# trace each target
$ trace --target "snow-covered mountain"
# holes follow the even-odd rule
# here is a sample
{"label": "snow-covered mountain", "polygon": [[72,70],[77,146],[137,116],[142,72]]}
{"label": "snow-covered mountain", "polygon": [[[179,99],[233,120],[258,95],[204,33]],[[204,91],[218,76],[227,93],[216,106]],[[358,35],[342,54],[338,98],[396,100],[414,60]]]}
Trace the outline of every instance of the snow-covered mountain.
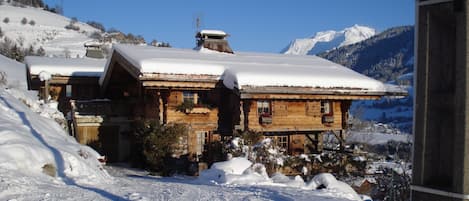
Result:
{"label": "snow-covered mountain", "polygon": [[[101,33],[101,31],[87,24],[50,12],[44,10],[40,8],[24,7],[16,7],[8,5],[0,5],[0,41],[5,42],[8,40],[22,48],[27,49],[31,47],[36,50],[42,47],[45,51],[46,55],[63,56],[67,55],[71,57],[81,56],[82,57],[85,53],[84,43],[93,40],[91,36],[97,33]],[[72,27],[66,28],[67,25],[73,25]]]}
{"label": "snow-covered mountain", "polygon": [[362,41],[371,37],[375,35],[376,33],[375,29],[366,26],[354,25],[354,26],[343,29],[345,30],[338,31],[328,30],[330,31],[317,32],[314,37],[308,38],[296,39],[290,43],[290,45],[281,52],[285,54],[306,55],[313,55],[336,48],[356,43]]}

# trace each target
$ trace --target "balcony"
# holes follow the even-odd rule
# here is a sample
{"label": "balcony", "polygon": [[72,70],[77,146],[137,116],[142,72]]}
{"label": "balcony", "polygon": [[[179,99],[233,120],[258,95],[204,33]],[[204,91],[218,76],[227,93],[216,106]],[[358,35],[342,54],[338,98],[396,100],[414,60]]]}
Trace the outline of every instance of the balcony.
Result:
{"label": "balcony", "polygon": [[262,114],[259,118],[259,123],[263,125],[272,124],[272,115],[268,114]]}
{"label": "balcony", "polygon": [[322,118],[322,123],[325,124],[330,124],[334,123],[334,116],[332,115],[323,115]]}

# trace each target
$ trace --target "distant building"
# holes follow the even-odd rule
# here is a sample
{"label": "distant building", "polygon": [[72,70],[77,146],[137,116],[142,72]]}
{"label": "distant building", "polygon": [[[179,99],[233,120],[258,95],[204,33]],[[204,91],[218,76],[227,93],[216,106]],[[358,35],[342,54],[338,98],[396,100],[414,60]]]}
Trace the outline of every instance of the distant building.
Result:
{"label": "distant building", "polygon": [[182,142],[180,155],[188,155],[192,160],[197,160],[202,156],[210,153],[207,145],[212,142],[230,138],[235,131],[253,131],[262,133],[265,137],[269,137],[292,154],[322,152],[322,133],[333,131],[340,140],[344,141],[344,130],[347,126],[348,112],[352,100],[378,99],[387,95],[402,95],[406,93],[401,90],[397,90],[347,68],[315,56],[302,56],[275,54],[247,53],[233,53],[225,38],[227,34],[221,31],[202,31],[197,34],[198,46],[195,50],[128,45],[115,45],[108,61],[99,79],[100,94],[93,99],[72,101],[72,115],[76,137],[81,143],[99,145],[98,151],[108,156],[111,162],[125,160],[131,151],[129,133],[133,132],[133,123],[138,120],[154,120],[163,124],[175,122],[188,124],[189,132]]}

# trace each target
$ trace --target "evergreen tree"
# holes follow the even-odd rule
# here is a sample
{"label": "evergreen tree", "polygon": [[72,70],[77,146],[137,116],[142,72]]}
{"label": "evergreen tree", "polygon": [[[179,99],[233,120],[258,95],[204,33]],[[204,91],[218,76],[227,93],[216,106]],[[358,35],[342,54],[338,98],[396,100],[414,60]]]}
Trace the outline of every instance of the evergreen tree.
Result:
{"label": "evergreen tree", "polygon": [[43,47],[42,46],[38,48],[36,52],[36,55],[41,56],[45,56],[45,51]]}
{"label": "evergreen tree", "polygon": [[24,17],[23,17],[21,21],[21,24],[24,25],[29,21]]}

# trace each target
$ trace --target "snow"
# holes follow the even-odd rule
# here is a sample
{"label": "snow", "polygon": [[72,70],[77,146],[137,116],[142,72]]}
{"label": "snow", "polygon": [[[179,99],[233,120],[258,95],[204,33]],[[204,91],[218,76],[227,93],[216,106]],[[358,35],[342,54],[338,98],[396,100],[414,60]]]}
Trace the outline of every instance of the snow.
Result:
{"label": "snow", "polygon": [[336,48],[356,43],[362,41],[371,37],[375,35],[376,31],[372,28],[366,27],[367,26],[354,25],[354,26],[343,29],[345,30],[338,31],[328,30],[330,31],[317,32],[314,37],[308,38],[299,39],[295,39],[290,45],[284,52],[284,54],[303,55],[313,55]]}
{"label": "snow", "polygon": [[27,88],[26,75],[26,70],[25,65],[14,60],[8,58],[0,54],[0,70],[1,72],[5,72],[7,77],[7,84],[9,88],[17,88],[26,90]]}
{"label": "snow", "polygon": [[220,30],[202,30],[201,29],[200,34],[205,35],[214,35],[221,36],[225,36],[227,35],[224,31]]}
{"label": "snow", "polygon": [[[306,190],[320,191],[320,194],[332,197],[337,197],[352,200],[361,200],[359,195],[347,184],[337,180],[331,173],[323,173],[316,175],[307,185],[300,176],[297,176],[292,179],[280,173],[275,173],[271,178],[267,175],[265,167],[261,164],[247,165],[251,163],[246,158],[238,157],[228,161],[215,163],[210,169],[203,171],[199,177],[199,181],[203,183],[211,183],[226,185],[250,185],[273,186],[279,186],[291,188],[296,188]],[[322,190],[318,190],[316,189],[326,188]]]}
{"label": "snow", "polygon": [[[54,13],[45,11],[41,9],[28,7],[23,8],[6,5],[0,5],[0,26],[5,36],[0,38],[2,40],[7,37],[17,44],[27,49],[31,44],[36,51],[40,47],[44,48],[46,52],[46,55],[65,56],[67,54],[74,57],[78,56],[83,57],[86,51],[83,44],[88,41],[92,41],[93,39],[89,37],[93,32],[100,32],[100,31],[84,23],[78,22],[75,25],[79,27],[80,31],[68,30],[63,28],[70,23],[71,19]],[[24,25],[20,23],[23,18],[27,19],[28,23]],[[10,21],[4,24],[3,20],[8,17]],[[32,19],[35,23],[35,26],[28,24]]]}
{"label": "snow", "polygon": [[332,174],[328,173],[321,173],[313,177],[313,178],[307,185],[308,188],[315,189],[319,188],[321,186],[325,187],[328,190],[332,193],[336,193],[339,192],[345,198],[352,200],[361,200],[360,196],[347,184],[343,182],[336,180],[336,179]]}
{"label": "snow", "polygon": [[50,80],[52,76],[49,72],[45,71],[41,71],[40,73],[39,71],[39,75],[38,73],[40,81],[43,81]]}
{"label": "snow", "polygon": [[25,62],[29,69],[31,74],[36,75],[43,71],[46,71],[53,75],[70,76],[99,77],[102,73],[107,60],[103,59],[81,58],[62,58],[48,57],[30,56],[25,57]]}
{"label": "snow", "polygon": [[[58,176],[56,182],[92,183],[103,182],[110,179],[109,175],[103,170],[97,158],[101,156],[89,147],[78,144],[75,139],[68,135],[53,119],[49,118],[59,112],[55,109],[42,104],[37,99],[37,95],[20,90],[12,89],[6,90],[1,88],[0,93],[0,110],[3,114],[0,118],[0,151],[0,169],[19,173],[25,175],[44,177],[43,168],[47,163],[53,165],[56,169]],[[41,115],[33,111],[23,103],[28,103],[32,108],[45,113]]]}
{"label": "snow", "polygon": [[[193,50],[170,48],[162,48],[146,46],[118,45],[114,45],[113,51],[117,52],[127,59],[130,63],[142,73],[183,74],[210,75],[219,76],[217,79],[223,80],[224,85],[228,88],[232,89],[236,88],[240,90],[254,86],[277,86],[281,87],[288,86],[318,88],[338,92],[350,92],[357,91],[363,93],[371,92],[384,93],[386,89],[382,83],[378,81],[360,74],[350,69],[324,59],[314,56],[302,56],[275,54],[253,53],[245,53],[239,52],[235,54],[229,54],[221,53],[215,54],[211,53],[209,54]],[[100,83],[102,84],[109,67],[107,65],[103,76],[101,76]]]}
{"label": "snow", "polygon": [[374,132],[363,132],[351,131],[350,133],[349,131],[346,140],[347,143],[364,143],[372,145],[385,144],[390,141],[393,141],[407,143],[411,143],[412,141],[413,136],[409,134],[393,134]]}

